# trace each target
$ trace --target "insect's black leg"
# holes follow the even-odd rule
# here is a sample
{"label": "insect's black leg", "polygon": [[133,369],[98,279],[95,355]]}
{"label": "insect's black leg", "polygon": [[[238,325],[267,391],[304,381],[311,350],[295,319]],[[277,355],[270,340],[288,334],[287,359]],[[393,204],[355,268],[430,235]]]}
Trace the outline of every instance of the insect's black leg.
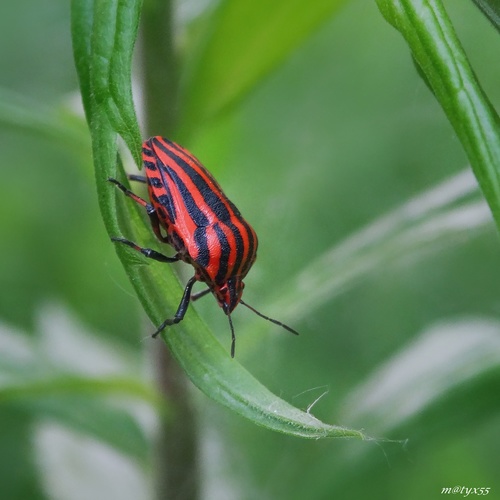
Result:
{"label": "insect's black leg", "polygon": [[161,262],[171,263],[176,262],[180,260],[178,256],[170,257],[164,255],[154,250],[149,248],[145,248],[141,247],[130,241],[124,238],[112,237],[112,241],[122,243],[132,248],[141,253],[148,258]]}
{"label": "insect's black leg", "polygon": [[110,177],[108,181],[116,185],[125,195],[129,197],[148,210],[149,206],[153,210],[154,210],[152,206],[145,200],[138,196],[134,193],[131,191],[125,186],[115,179]]}
{"label": "insect's black leg", "polygon": [[156,236],[160,241],[168,243],[168,237],[162,235],[160,228],[160,226],[159,219],[157,213],[151,205],[150,204],[151,210],[147,207],[147,213],[149,217],[152,228]]}
{"label": "insect's black leg", "polygon": [[127,175],[127,177],[130,180],[143,183],[147,183],[147,178],[144,176],[132,174]]}
{"label": "insect's black leg", "polygon": [[[108,178],[108,181],[114,184],[126,195],[145,208],[151,224],[153,230],[158,239],[163,242],[168,242],[168,238],[162,235],[161,233],[159,221],[156,211],[152,205],[131,191],[117,180],[113,178]],[[137,177],[142,178],[139,176],[132,176]]]}
{"label": "insect's black leg", "polygon": [[208,288],[206,289],[191,295],[191,301],[193,301],[193,302],[203,297],[212,291]]}
{"label": "insect's black leg", "polygon": [[196,281],[196,277],[192,277],[188,282],[185,288],[184,293],[181,300],[174,318],[168,319],[163,322],[152,336],[157,337],[165,327],[179,323],[184,317],[186,313],[190,301],[191,291],[193,286]]}

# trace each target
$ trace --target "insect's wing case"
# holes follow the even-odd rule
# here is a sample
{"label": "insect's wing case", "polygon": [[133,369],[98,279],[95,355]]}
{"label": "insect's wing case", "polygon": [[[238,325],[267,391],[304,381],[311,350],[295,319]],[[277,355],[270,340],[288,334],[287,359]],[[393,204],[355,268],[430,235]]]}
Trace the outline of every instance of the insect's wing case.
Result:
{"label": "insect's wing case", "polygon": [[207,281],[219,284],[234,276],[244,277],[255,260],[258,241],[254,230],[243,218],[239,211],[225,195],[216,180],[198,160],[185,149],[173,142],[161,137],[153,137],[143,144],[143,156],[148,182],[151,200],[174,247],[183,246],[195,266],[201,270]]}

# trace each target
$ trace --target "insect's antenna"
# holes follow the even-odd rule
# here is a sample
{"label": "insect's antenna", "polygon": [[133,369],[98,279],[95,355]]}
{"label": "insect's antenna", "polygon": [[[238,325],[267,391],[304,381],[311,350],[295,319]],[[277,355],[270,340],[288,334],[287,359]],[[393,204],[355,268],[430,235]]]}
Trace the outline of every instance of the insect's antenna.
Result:
{"label": "insect's antenna", "polygon": [[251,310],[259,316],[269,321],[282,327],[288,331],[296,335],[300,334],[295,330],[283,323],[277,320],[271,318],[261,313],[251,306],[242,300],[239,302]]}
{"label": "insect's antenna", "polygon": [[231,357],[234,358],[235,352],[235,340],[236,340],[235,336],[234,329],[231,316],[232,315],[228,314],[227,315],[229,322],[231,333],[232,342],[231,343]]}

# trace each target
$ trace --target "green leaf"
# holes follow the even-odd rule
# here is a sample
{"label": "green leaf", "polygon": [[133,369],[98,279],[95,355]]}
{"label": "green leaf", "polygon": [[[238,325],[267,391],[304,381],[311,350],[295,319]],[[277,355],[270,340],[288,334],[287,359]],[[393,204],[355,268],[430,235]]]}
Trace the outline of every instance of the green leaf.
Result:
{"label": "green leaf", "polygon": [[210,22],[209,32],[202,42],[202,46],[187,72],[184,79],[186,85],[182,107],[183,112],[181,129],[192,131],[193,128],[225,111],[253,89],[259,81],[270,73],[322,23],[344,4],[344,0],[317,0],[313,2],[304,2],[300,0],[278,0],[271,2],[264,0],[242,0],[236,1],[226,0],[221,3]]}
{"label": "green leaf", "polygon": [[479,84],[440,0],[377,0],[378,6],[385,19],[401,32],[408,44],[416,61],[422,70],[436,98],[447,115],[469,158],[472,167],[498,227],[500,227],[500,119]]}
{"label": "green leaf", "polygon": [[[269,429],[292,435],[309,438],[334,437],[350,437],[365,438],[361,432],[323,423],[310,414],[299,410],[276,396],[260,383],[234,359],[229,357],[229,343],[224,347],[217,341],[213,334],[195,312],[191,306],[182,323],[165,330],[162,335],[172,353],[194,384],[209,397],[252,421]],[[118,247],[118,251],[131,281],[146,311],[155,325],[160,324],[166,317],[173,316],[183,291],[177,279],[169,266],[155,262],[148,262],[131,249]],[[126,236],[147,245],[155,246],[154,236],[145,227],[131,201],[123,208],[125,217],[136,223],[135,227],[129,225]],[[115,195],[110,191],[110,197]]]}
{"label": "green leaf", "polygon": [[[100,206],[109,233],[113,236],[121,235],[120,226],[126,233],[126,237],[147,246],[156,244],[153,234],[145,225],[136,205],[106,181],[109,176],[116,176],[116,148],[117,117],[122,117],[124,121],[121,131],[128,125],[134,130],[133,116],[120,107],[129,94],[120,94],[120,99],[112,102],[116,108],[111,109],[108,103],[112,82],[130,79],[130,67],[125,64],[111,65],[109,61],[130,61],[133,43],[110,44],[107,26],[114,38],[119,18],[127,2],[120,2],[117,10],[115,2],[103,7],[101,2],[95,3],[98,7],[93,11],[88,0],[74,0],[72,4],[73,31],[75,59],[82,86],[82,93],[89,92],[84,97],[91,132]],[[185,319],[181,324],[163,331],[163,337],[172,353],[195,385],[212,399],[224,405],[255,423],[276,431],[307,438],[334,437],[364,437],[362,432],[323,423],[307,412],[301,411],[274,395],[261,384],[235,360],[231,359],[227,348],[223,348],[191,307]],[[170,266],[156,262],[148,262],[133,250],[123,246],[117,246],[117,251],[144,307],[154,324],[159,324],[168,316],[173,316],[183,289]],[[120,25],[129,32],[119,34],[121,39],[129,40],[135,33],[136,23],[131,21]],[[137,13],[137,2],[129,2],[131,10]],[[119,71],[124,74],[111,76],[110,71]],[[132,105],[131,101],[124,105],[128,110]]]}
{"label": "green leaf", "polygon": [[[132,96],[131,80],[130,76],[134,43],[136,38],[142,0],[85,1],[73,1],[72,19],[74,46],[74,55],[80,79],[84,105],[88,117],[95,112],[105,113],[115,132],[119,133],[127,145],[137,165],[141,167],[141,135],[137,121]],[[92,111],[93,104],[99,108]]]}

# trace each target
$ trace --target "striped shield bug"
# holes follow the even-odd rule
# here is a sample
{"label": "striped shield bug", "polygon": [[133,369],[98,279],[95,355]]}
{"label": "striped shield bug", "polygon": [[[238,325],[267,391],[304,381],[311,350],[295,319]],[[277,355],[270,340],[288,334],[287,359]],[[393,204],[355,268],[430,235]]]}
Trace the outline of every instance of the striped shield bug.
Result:
{"label": "striped shield bug", "polygon": [[[166,319],[153,334],[154,338],[166,327],[181,322],[191,302],[211,292],[228,318],[231,332],[231,357],[235,355],[235,337],[231,313],[240,302],[259,316],[280,326],[292,333],[298,334],[294,329],[259,312],[242,300],[243,280],[255,261],[258,242],[255,232],[232,202],[228,199],[217,182],[202,164],[190,152],[166,138],[155,136],[144,142],[142,155],[146,176],[129,175],[130,180],[147,183],[150,202],[139,197],[114,178],[108,179],[126,195],[145,208],[156,237],[162,242],[171,245],[177,253],[171,258],[150,248],[144,248],[124,238],[114,236],[113,241],[127,245],[147,257],[162,262],[169,263],[183,261],[192,265],[195,271],[194,276],[188,280],[181,301],[173,318]],[[191,293],[196,280],[205,283],[208,288],[196,294]]]}

